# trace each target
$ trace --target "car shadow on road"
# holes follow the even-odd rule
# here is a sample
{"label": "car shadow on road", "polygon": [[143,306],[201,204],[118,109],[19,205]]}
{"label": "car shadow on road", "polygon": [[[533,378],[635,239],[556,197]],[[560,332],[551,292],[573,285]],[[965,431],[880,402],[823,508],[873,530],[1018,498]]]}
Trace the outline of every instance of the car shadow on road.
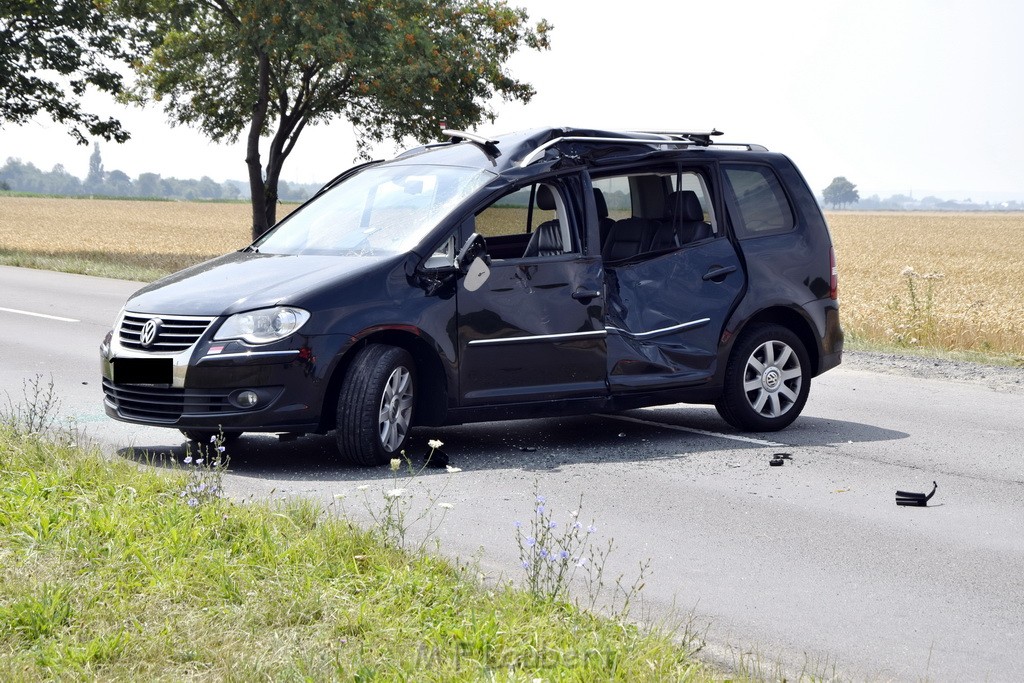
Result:
{"label": "car shadow on road", "polygon": [[[742,434],[726,426],[712,409],[696,406],[635,410],[616,415],[597,415],[415,428],[405,453],[417,469],[429,451],[428,440],[440,440],[452,466],[468,470],[489,470],[550,471],[566,465],[585,463],[641,462],[698,457],[704,454],[726,451],[760,457],[766,448],[828,447],[837,444],[887,441],[907,438],[909,434],[861,423],[804,416],[783,432],[764,434]],[[309,435],[285,441],[271,435],[247,434],[227,445],[230,472],[237,476],[283,480],[383,480],[393,476],[387,467],[361,468],[345,463],[337,453],[334,436]],[[195,455],[195,446],[181,443],[174,445],[137,446],[119,451],[120,456],[156,465],[170,465],[168,457],[180,464],[189,453]],[[426,469],[423,475],[446,471]]]}

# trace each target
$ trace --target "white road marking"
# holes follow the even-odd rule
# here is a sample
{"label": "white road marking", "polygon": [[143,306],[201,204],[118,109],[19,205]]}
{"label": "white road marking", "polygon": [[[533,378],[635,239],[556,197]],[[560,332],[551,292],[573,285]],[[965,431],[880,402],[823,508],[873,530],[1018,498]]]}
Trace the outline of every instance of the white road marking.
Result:
{"label": "white road marking", "polygon": [[615,419],[649,425],[667,429],[714,437],[767,447],[784,447],[786,444],[737,435],[725,434],[694,428],[685,427],[671,424],[619,415],[608,415],[608,417]]}
{"label": "white road marking", "polygon": [[42,318],[64,322],[76,323],[80,322],[80,320],[69,318],[38,313],[8,308],[0,307],[0,311]]}

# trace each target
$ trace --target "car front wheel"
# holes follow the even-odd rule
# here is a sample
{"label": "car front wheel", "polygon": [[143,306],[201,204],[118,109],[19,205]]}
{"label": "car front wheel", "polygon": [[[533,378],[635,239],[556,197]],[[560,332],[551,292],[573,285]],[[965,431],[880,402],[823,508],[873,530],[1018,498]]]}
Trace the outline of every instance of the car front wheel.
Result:
{"label": "car front wheel", "polygon": [[356,465],[369,466],[386,463],[392,458],[398,456],[407,442],[412,424],[415,395],[415,367],[411,355],[402,348],[372,343],[359,351],[348,370],[341,388],[338,405],[336,438],[339,451],[344,459]]}
{"label": "car front wheel", "polygon": [[760,325],[746,332],[734,348],[727,365],[722,396],[715,405],[720,415],[732,426],[744,431],[776,431],[785,428],[798,417],[806,402],[810,385],[810,362],[805,347],[797,335],[787,328],[779,325]]}

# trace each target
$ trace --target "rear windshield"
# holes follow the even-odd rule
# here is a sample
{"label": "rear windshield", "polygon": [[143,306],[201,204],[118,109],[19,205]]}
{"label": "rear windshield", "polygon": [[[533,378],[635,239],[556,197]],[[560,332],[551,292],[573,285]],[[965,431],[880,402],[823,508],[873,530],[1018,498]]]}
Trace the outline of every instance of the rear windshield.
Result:
{"label": "rear windshield", "polygon": [[286,218],[253,245],[260,253],[362,256],[386,256],[407,252],[421,242],[427,234],[467,198],[495,176],[490,172],[473,168],[408,165],[385,165],[368,168],[327,191]]}

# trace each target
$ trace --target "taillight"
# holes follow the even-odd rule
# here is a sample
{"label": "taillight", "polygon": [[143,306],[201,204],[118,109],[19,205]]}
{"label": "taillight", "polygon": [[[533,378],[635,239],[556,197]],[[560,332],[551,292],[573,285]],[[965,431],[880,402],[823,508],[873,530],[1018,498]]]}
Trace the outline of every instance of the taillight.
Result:
{"label": "taillight", "polygon": [[830,298],[838,300],[838,271],[834,248],[830,247],[830,266],[831,270],[830,281]]}

